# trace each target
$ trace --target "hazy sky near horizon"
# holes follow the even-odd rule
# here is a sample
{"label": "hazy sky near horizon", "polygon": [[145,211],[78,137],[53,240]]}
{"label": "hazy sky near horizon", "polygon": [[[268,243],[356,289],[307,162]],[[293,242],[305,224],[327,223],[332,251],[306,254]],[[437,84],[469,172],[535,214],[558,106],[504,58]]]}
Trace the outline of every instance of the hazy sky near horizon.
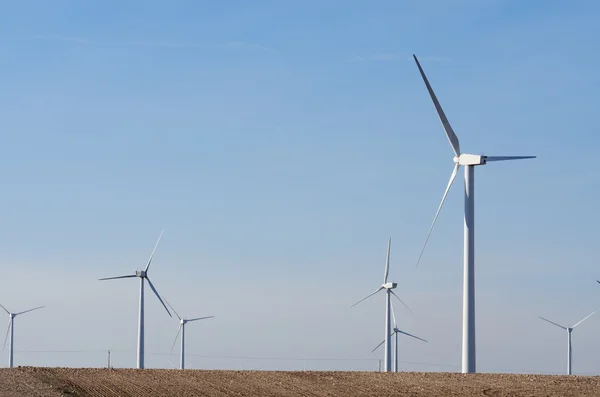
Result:
{"label": "hazy sky near horizon", "polygon": [[[402,338],[401,370],[460,370],[462,308],[463,172],[456,179],[419,268],[414,265],[452,169],[453,154],[410,54],[417,54],[466,152],[493,155],[538,155],[536,160],[492,164],[476,169],[476,290],[478,371],[563,373],[566,369],[566,332],[538,319],[538,315],[569,326],[599,307],[599,185],[597,107],[600,102],[599,3],[594,1],[439,0],[423,1],[173,1],[0,1],[0,108],[2,205],[0,303],[14,312],[45,304],[45,309],[15,319],[15,365],[103,366],[107,349],[113,349],[113,365],[135,367],[138,280],[97,281],[99,277],[119,276],[143,267],[162,228],[166,229],[149,274],[160,292],[185,316],[217,316],[187,327],[188,366],[198,368],[327,369],[375,369],[384,352],[368,353],[383,339],[384,295],[348,308],[382,283],[387,239],[392,236],[391,278],[400,284],[396,291],[415,313],[414,317],[395,301],[400,328],[429,340],[428,344]],[[178,326],[146,288],[146,367],[169,367],[178,356],[167,357]],[[599,313],[573,331],[574,373],[600,373]],[[226,357],[307,359],[265,360]],[[6,366],[8,351],[3,350],[0,363]],[[9,318],[0,312],[0,325]]]}

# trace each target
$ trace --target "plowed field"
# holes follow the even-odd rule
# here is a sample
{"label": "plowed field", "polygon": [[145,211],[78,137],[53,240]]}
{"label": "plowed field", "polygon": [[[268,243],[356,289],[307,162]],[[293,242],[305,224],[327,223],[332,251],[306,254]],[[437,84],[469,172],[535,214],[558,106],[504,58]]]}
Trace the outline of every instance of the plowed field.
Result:
{"label": "plowed field", "polygon": [[0,397],[31,396],[53,397],[60,396],[129,396],[133,397],[172,396],[371,396],[543,396],[569,397],[600,396],[600,377],[581,377],[485,374],[468,375],[444,373],[404,373],[390,374],[371,372],[294,372],[167,370],[37,368],[20,367],[13,369],[0,369]]}

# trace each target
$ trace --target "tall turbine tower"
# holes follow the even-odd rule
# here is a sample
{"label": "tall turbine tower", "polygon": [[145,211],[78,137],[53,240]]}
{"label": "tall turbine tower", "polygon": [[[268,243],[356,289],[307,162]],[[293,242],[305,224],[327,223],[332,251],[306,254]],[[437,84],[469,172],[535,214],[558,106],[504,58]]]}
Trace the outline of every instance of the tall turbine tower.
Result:
{"label": "tall turbine tower", "polygon": [[428,233],[417,263],[418,266],[429,238],[445,200],[461,165],[465,167],[464,231],[464,265],[463,288],[463,324],[462,347],[462,373],[476,373],[475,334],[475,281],[474,277],[475,257],[475,248],[474,241],[475,237],[474,212],[474,167],[487,164],[487,162],[536,158],[536,156],[487,156],[461,153],[459,142],[416,56],[413,56],[442,124],[448,139],[455,155],[453,159],[455,163],[447,186]]}
{"label": "tall turbine tower", "polygon": [[[392,334],[395,338],[394,343],[394,350],[393,363],[394,363],[392,372],[398,372],[398,334],[402,334],[422,341],[427,343],[427,341],[421,338],[403,331],[398,328],[397,325],[394,313],[393,304],[391,304],[392,314],[394,325],[392,330]],[[371,351],[372,353],[379,348],[383,343],[384,345],[385,339]]]}
{"label": "tall turbine tower", "polygon": [[565,327],[542,317],[539,318],[562,329],[567,331],[567,335],[568,339],[567,344],[567,375],[572,375],[572,355],[571,334],[573,329],[579,325],[595,313],[593,312],[581,320],[571,327]]}
{"label": "tall turbine tower", "polygon": [[384,360],[384,372],[391,372],[391,346],[390,342],[391,328],[391,295],[393,295],[410,311],[408,307],[393,291],[397,286],[397,282],[388,282],[390,256],[391,240],[391,236],[388,242],[386,265],[383,284],[375,291],[351,306],[351,308],[382,290],[386,292],[385,298],[386,306],[385,315]]}
{"label": "tall turbine tower", "polygon": [[209,316],[189,319],[181,318],[169,302],[165,299],[168,305],[175,314],[180,321],[180,325],[171,349],[171,353],[181,332],[181,337],[180,360],[180,369],[184,370],[185,366],[184,358],[185,360],[185,325],[189,322],[191,322],[206,319],[213,318],[216,316]]}
{"label": "tall turbine tower", "polygon": [[144,369],[144,282],[147,281],[150,287],[165,309],[171,318],[172,316],[164,302],[149,278],[148,277],[148,271],[156,249],[162,236],[163,232],[162,231],[155,245],[151,255],[144,270],[136,270],[134,274],[114,277],[102,278],[98,280],[108,280],[139,277],[140,281],[139,309],[138,328],[137,360],[137,369]]}
{"label": "tall turbine tower", "polygon": [[39,309],[40,309],[46,306],[42,306],[16,313],[9,312],[4,306],[0,305],[9,316],[10,318],[4,343],[4,349],[6,345],[7,339],[10,334],[9,357],[9,368],[13,368],[14,358],[14,318],[19,315]]}

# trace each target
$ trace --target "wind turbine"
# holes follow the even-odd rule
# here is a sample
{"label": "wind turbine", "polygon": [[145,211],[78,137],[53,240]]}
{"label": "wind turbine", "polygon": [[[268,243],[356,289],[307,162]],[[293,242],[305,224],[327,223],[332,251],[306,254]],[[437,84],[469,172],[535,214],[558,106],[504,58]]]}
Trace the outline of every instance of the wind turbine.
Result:
{"label": "wind turbine", "polygon": [[593,312],[581,320],[571,327],[565,327],[542,317],[538,317],[547,322],[563,329],[567,331],[568,339],[567,351],[568,355],[567,360],[567,375],[572,375],[572,355],[571,334],[573,329],[583,322],[596,312]]}
{"label": "wind turbine", "polygon": [[169,302],[165,299],[168,305],[178,318],[180,321],[180,325],[171,349],[171,353],[181,332],[181,340],[180,363],[180,369],[184,370],[185,366],[184,362],[185,356],[185,325],[189,322],[191,322],[206,319],[213,318],[216,316],[208,316],[196,318],[188,319],[183,318],[180,316],[178,314]]}
{"label": "wind turbine", "polygon": [[462,373],[476,373],[475,334],[475,282],[474,277],[475,257],[474,192],[474,167],[496,161],[528,159],[536,158],[536,156],[487,156],[461,153],[459,142],[416,56],[413,56],[431,98],[433,102],[446,134],[455,155],[453,159],[455,163],[447,186],[434,218],[417,262],[418,266],[441,209],[461,165],[465,167],[464,232],[464,265],[463,288],[463,324],[462,347]]}
{"label": "wind turbine", "polygon": [[[395,336],[394,347],[395,348],[393,360],[394,361],[393,372],[398,372],[398,334],[402,334],[422,341],[427,343],[427,341],[421,338],[403,331],[398,328],[395,317],[393,308],[393,304],[391,304],[392,308],[392,314],[394,326],[392,330],[392,335]],[[378,349],[382,344],[386,341],[384,340],[371,351],[371,353]]]}
{"label": "wind turbine", "polygon": [[155,245],[151,255],[144,270],[136,270],[134,274],[114,277],[102,278],[98,280],[108,280],[128,278],[132,278],[136,277],[140,278],[139,312],[138,325],[137,363],[137,369],[144,369],[144,281],[146,280],[154,293],[170,316],[172,316],[164,302],[149,278],[148,277],[148,271],[156,249],[162,236],[163,232],[162,231]]}
{"label": "wind turbine", "polygon": [[391,295],[393,295],[410,311],[407,305],[397,296],[393,290],[397,287],[397,282],[388,282],[390,256],[391,240],[391,236],[388,242],[386,265],[383,284],[375,291],[351,306],[353,307],[372,296],[376,294],[381,290],[385,290],[386,294],[385,326],[384,353],[384,372],[391,372],[391,346],[390,342],[391,328],[390,324],[391,302]]}
{"label": "wind turbine", "polygon": [[6,346],[7,339],[10,333],[9,359],[9,368],[13,368],[14,356],[14,318],[19,315],[39,309],[40,309],[46,306],[42,306],[16,313],[9,312],[4,306],[0,305],[9,316],[10,318],[5,338],[3,350]]}

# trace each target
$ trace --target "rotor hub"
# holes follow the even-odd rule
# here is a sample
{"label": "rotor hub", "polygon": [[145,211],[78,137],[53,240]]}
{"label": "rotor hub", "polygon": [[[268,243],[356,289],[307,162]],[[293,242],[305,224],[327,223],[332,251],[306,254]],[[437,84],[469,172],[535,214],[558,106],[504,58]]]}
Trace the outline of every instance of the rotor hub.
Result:
{"label": "rotor hub", "polygon": [[136,272],[136,276],[141,278],[145,278],[146,276],[146,272],[142,270],[137,270]]}

